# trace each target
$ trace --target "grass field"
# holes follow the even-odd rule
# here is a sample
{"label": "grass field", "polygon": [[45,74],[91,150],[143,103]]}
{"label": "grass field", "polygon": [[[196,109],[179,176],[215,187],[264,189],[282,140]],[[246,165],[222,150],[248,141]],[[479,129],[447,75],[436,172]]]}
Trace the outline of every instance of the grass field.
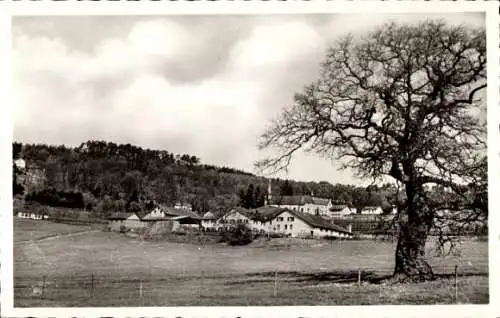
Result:
{"label": "grass field", "polygon": [[22,242],[42,239],[55,236],[87,231],[96,228],[96,225],[78,224],[79,225],[60,223],[56,223],[49,221],[45,221],[28,219],[14,218],[14,242]]}
{"label": "grass field", "polygon": [[[459,270],[458,301],[462,303],[488,303],[488,267],[487,242],[468,241],[463,244],[461,256],[432,257],[428,260],[442,277],[436,281],[417,284],[384,286],[380,284],[364,283],[358,287],[358,269],[361,270],[363,283],[391,274],[393,265],[394,243],[365,241],[339,241],[325,242],[319,241],[311,246],[291,246],[287,248],[255,247],[232,247],[213,245],[203,246],[164,242],[145,242],[109,232],[92,232],[78,235],[14,245],[15,306],[102,306],[215,305],[319,305],[352,304],[414,304],[455,303],[454,277],[449,277],[457,263]],[[29,227],[15,225],[14,232],[25,232]],[[43,284],[43,296],[40,290]]]}

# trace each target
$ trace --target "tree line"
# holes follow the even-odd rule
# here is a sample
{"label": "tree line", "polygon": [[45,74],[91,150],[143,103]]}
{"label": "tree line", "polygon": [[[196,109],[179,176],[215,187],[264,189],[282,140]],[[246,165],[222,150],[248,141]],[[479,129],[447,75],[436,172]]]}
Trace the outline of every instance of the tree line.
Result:
{"label": "tree line", "polygon": [[268,185],[271,180],[273,195],[312,195],[350,204],[358,208],[370,205],[390,206],[397,190],[394,185],[388,184],[366,188],[326,182],[302,182],[291,180],[269,179],[236,169],[202,164],[200,158],[189,154],[177,155],[164,150],[153,150],[127,144],[125,145],[102,141],[87,141],[76,147],[57,145],[13,143],[13,160],[20,158],[25,159],[28,171],[35,169],[43,175],[41,184],[28,184],[23,187],[18,181],[18,176],[23,173],[14,165],[13,170],[13,182],[15,186],[15,195],[26,195],[26,199],[38,201],[43,204],[69,206],[64,193],[78,193],[82,198],[84,208],[104,217],[115,211],[141,211],[153,202],[173,205],[178,202],[191,204],[195,211],[224,210],[237,206],[253,208],[265,205],[268,194]]}

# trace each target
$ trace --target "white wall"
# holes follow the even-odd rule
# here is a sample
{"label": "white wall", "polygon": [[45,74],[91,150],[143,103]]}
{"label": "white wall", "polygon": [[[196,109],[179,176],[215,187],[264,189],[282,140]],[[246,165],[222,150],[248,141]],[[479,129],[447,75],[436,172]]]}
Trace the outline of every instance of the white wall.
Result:
{"label": "white wall", "polygon": [[[316,238],[328,236],[339,237],[348,237],[348,235],[334,230],[328,229],[322,229],[313,227],[299,218],[288,212],[284,211],[284,212],[280,214],[269,223],[269,232],[280,233],[285,234],[294,237],[311,237],[311,235]],[[290,224],[293,227],[290,230]],[[293,221],[290,220],[293,216]],[[282,221],[279,219],[282,218]]]}
{"label": "white wall", "polygon": [[[311,234],[312,227],[303,221],[292,214],[288,212],[284,211],[268,223],[269,225],[269,231],[275,233],[280,233],[292,236],[293,237],[310,236]],[[284,221],[279,221],[281,217]],[[286,224],[286,229],[284,228]],[[293,221],[290,219],[293,218]],[[289,228],[292,226],[292,229]]]}

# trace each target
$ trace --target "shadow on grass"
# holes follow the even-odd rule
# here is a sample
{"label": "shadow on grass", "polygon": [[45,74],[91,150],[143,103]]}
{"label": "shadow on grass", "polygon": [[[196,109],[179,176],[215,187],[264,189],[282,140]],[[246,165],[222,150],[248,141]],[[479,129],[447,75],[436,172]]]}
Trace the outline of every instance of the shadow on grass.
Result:
{"label": "shadow on grass", "polygon": [[[354,270],[337,270],[339,271],[317,272],[282,271],[277,272],[272,272],[252,273],[243,275],[244,279],[230,281],[225,283],[227,285],[233,285],[253,283],[261,283],[274,281],[277,276],[280,281],[286,281],[309,284],[326,284],[330,283],[349,284],[358,282],[359,278],[359,272]],[[364,271],[361,275],[361,281],[373,284],[377,284],[390,277],[390,275],[382,275],[379,273],[372,271]]]}
{"label": "shadow on grass", "polygon": [[[225,283],[225,285],[233,285],[253,283],[263,283],[275,281],[276,277],[281,281],[286,281],[309,284],[327,284],[331,283],[336,284],[352,284],[360,282],[366,284],[383,284],[390,280],[394,276],[374,271],[365,271],[361,272],[361,277],[359,276],[359,272],[355,270],[336,270],[338,271],[318,272],[281,271],[277,272],[279,273],[273,272],[251,273],[243,275],[245,279],[234,280]],[[489,273],[466,272],[459,274],[459,277],[480,276],[487,277]],[[455,277],[455,273],[451,273],[447,274],[435,274],[435,279],[450,279]]]}

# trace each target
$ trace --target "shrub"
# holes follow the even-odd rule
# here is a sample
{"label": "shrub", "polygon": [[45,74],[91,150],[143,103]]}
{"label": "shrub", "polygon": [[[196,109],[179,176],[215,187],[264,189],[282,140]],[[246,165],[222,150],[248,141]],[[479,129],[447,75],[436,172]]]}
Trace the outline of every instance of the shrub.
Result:
{"label": "shrub", "polygon": [[127,230],[125,225],[121,225],[119,230],[121,234],[122,233],[125,233]]}
{"label": "shrub", "polygon": [[237,225],[221,232],[221,241],[226,242],[230,245],[234,246],[237,245],[247,245],[253,241],[253,233],[247,225],[243,224],[237,224]]}

